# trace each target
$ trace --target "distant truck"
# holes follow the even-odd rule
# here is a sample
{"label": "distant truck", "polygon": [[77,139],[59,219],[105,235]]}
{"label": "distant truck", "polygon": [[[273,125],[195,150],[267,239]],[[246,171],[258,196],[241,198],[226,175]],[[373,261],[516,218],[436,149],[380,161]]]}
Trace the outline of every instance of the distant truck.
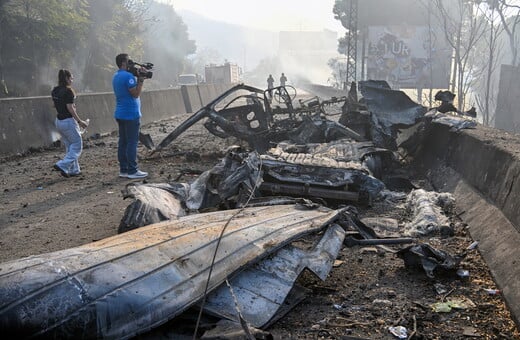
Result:
{"label": "distant truck", "polygon": [[238,65],[227,62],[221,65],[212,64],[205,66],[205,79],[206,83],[215,84],[236,84],[240,82],[241,70]]}
{"label": "distant truck", "polygon": [[200,83],[201,82],[200,75],[196,74],[180,74],[182,75],[178,75],[178,85],[196,85]]}

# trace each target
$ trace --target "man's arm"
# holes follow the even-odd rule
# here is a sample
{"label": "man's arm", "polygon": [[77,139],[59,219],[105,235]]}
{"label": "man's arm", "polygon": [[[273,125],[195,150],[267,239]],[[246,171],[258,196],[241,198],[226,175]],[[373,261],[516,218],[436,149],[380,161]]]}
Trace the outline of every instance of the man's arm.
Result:
{"label": "man's arm", "polygon": [[137,82],[137,86],[130,88],[129,90],[131,94],[134,98],[138,98],[140,95],[141,94],[144,82],[144,78],[140,77],[139,77]]}

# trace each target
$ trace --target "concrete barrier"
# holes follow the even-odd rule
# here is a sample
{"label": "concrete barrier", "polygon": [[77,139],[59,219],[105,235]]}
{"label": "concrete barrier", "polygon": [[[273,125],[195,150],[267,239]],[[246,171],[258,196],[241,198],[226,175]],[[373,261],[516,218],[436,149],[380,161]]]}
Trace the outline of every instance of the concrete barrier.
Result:
{"label": "concrete barrier", "polygon": [[440,124],[432,124],[422,146],[422,157],[417,161],[430,176],[431,181],[439,191],[448,191],[454,194],[462,218],[468,225],[471,237],[479,242],[478,248],[489,267],[506,301],[516,323],[520,325],[520,203],[520,183],[519,179],[520,169],[520,142],[517,135],[479,125],[475,130],[450,131],[448,127]]}
{"label": "concrete barrier", "polygon": [[[38,97],[4,99],[0,100],[0,156],[7,156],[24,153],[33,148],[42,148],[50,146],[60,137],[54,125],[56,113],[50,96]],[[205,93],[204,105],[230,87],[226,85],[207,84],[209,85],[190,86],[186,88],[186,93],[184,97],[180,88],[149,91],[144,91],[141,96],[142,112],[142,123],[146,124],[156,121],[170,118],[177,114],[194,112],[200,109],[203,104],[201,93]],[[90,124],[88,128],[87,136],[110,133],[117,130],[117,125],[113,117],[115,105],[115,98],[112,92],[107,93],[79,94],[76,101],[78,112],[83,119],[90,118]]]}
{"label": "concrete barrier", "polygon": [[181,93],[179,89],[168,89],[164,90],[148,91],[143,93],[141,97],[142,107],[142,123],[147,124],[158,120],[167,119],[173,117],[174,115],[187,113],[182,97]]}
{"label": "concrete barrier", "polygon": [[433,124],[425,141],[425,153],[434,156],[448,166],[456,171],[464,180],[497,206],[514,225],[520,226],[520,212],[518,203],[520,199],[520,181],[517,181],[520,171],[520,144],[513,134],[479,125],[476,129],[469,129],[456,132],[450,131],[448,127],[440,124]]}
{"label": "concrete barrier", "polygon": [[201,101],[202,101],[202,105],[206,105],[221,94],[226,91],[233,86],[235,86],[235,84],[202,84],[204,85],[199,85],[199,89]]}
{"label": "concrete barrier", "polygon": [[[77,112],[83,120],[89,118],[90,122],[86,136],[91,136],[95,134],[102,134],[111,132],[117,130],[117,124],[113,117],[113,115],[115,104],[115,98],[113,93],[96,93],[94,94],[79,94],[76,101]],[[52,110],[52,115],[55,116],[55,109]]]}
{"label": "concrete barrier", "polygon": [[52,144],[52,142],[58,139],[59,135],[54,127],[55,111],[50,97],[31,97],[20,99],[6,99],[0,100],[0,155],[7,155],[23,153],[32,148],[38,148]]}
{"label": "concrete barrier", "polygon": [[185,86],[189,100],[191,104],[192,113],[197,111],[201,108],[203,107],[202,99],[200,93],[199,86],[193,85],[195,86]]}
{"label": "concrete barrier", "polygon": [[198,85],[202,105],[206,105],[212,100],[216,97],[217,94],[214,86],[206,85]]}

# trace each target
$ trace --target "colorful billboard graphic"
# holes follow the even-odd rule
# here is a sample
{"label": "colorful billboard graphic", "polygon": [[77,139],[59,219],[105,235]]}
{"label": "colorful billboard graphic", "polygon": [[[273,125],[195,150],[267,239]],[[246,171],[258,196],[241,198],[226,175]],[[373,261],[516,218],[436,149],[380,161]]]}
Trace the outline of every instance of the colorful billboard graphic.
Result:
{"label": "colorful billboard graphic", "polygon": [[449,50],[434,35],[430,35],[427,26],[413,26],[401,25],[399,26],[372,26],[368,28],[367,75],[368,79],[381,80],[387,80],[394,88],[447,88],[449,79]]}

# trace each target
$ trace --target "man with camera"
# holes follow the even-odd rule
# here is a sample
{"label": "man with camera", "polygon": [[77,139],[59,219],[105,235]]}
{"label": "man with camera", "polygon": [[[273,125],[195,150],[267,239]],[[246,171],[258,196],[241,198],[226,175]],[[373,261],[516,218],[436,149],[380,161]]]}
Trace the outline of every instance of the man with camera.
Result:
{"label": "man with camera", "polygon": [[149,173],[139,170],[137,163],[137,146],[138,142],[141,117],[140,98],[145,78],[150,78],[151,74],[143,65],[139,70],[126,53],[116,55],[116,63],[119,69],[114,75],[112,83],[114,92],[116,99],[116,106],[114,116],[118,124],[119,129],[118,152],[118,158],[120,169],[119,177],[134,179],[146,178]]}

